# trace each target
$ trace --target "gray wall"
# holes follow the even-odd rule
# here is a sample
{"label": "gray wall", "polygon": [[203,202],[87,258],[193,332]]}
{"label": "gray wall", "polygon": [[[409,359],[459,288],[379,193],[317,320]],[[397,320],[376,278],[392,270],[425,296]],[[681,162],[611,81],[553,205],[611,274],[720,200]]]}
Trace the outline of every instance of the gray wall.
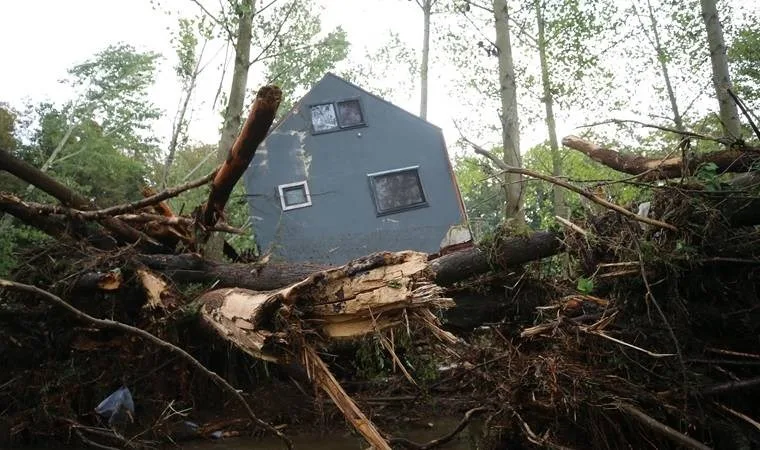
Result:
{"label": "gray wall", "polygon": [[[449,227],[465,221],[440,129],[328,73],[273,131],[261,145],[245,175],[245,180],[256,239],[263,253],[271,249],[273,260],[321,262],[331,264],[342,264],[354,258],[382,250],[396,251],[408,249],[435,253]],[[367,177],[368,173],[389,170],[418,165],[421,182],[429,206],[378,217]],[[367,126],[317,135],[310,134],[309,106],[316,103],[336,101],[359,97]],[[277,185],[308,180],[312,206],[282,212]]]}

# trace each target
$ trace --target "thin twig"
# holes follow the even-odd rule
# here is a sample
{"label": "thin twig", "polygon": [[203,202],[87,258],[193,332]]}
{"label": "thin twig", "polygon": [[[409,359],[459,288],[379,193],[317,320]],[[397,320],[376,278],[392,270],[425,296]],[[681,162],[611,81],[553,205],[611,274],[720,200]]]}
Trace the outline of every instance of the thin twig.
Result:
{"label": "thin twig", "polygon": [[586,237],[588,236],[588,232],[579,226],[564,218],[560,216],[555,216],[556,219],[561,223],[571,229]]}
{"label": "thin twig", "polygon": [[[183,225],[193,227],[196,223],[195,219],[179,216],[174,216],[170,217],[153,214],[143,213],[138,214],[125,214],[114,216],[117,218],[126,222],[148,222],[159,223],[169,225]],[[229,225],[224,223],[218,223],[211,227],[205,227],[205,231],[216,231],[242,235],[247,234],[246,231]]]}
{"label": "thin twig", "polygon": [[623,411],[637,419],[643,424],[654,430],[659,432],[676,442],[687,447],[699,450],[711,450],[711,448],[700,442],[690,437],[685,435],[670,427],[658,421],[632,405],[620,402],[618,406]]}
{"label": "thin twig", "polygon": [[159,203],[164,200],[175,197],[188,190],[201,186],[210,182],[214,178],[219,168],[205,176],[196,180],[171,188],[165,190],[151,196],[132,203],[118,205],[103,209],[85,212],[82,216],[86,218],[90,216],[97,217],[127,213],[141,208]]}
{"label": "thin twig", "polygon": [[644,353],[655,358],[660,358],[676,356],[676,354],[671,354],[655,353],[650,351],[633,345],[624,341],[617,339],[606,334],[600,331],[588,331],[589,334],[593,334],[620,344],[639,351]]}
{"label": "thin twig", "polygon": [[741,110],[747,119],[757,138],[760,139],[760,131],[754,121],[744,103],[731,89],[727,89],[727,91],[732,98],[736,104]]}
{"label": "thin twig", "polygon": [[686,366],[679,342],[677,337],[664,312],[655,298],[652,292],[651,287],[646,274],[646,270],[640,246],[638,240],[634,240],[638,253],[639,263],[642,280],[644,282],[646,290],[646,298],[650,300],[654,305],[667,328],[674,343],[676,352],[682,369],[683,379],[684,385],[686,385],[687,379],[687,371]]}
{"label": "thin twig", "polygon": [[760,422],[759,422],[744,414],[719,403],[713,403],[721,409],[745,421],[756,428],[758,432],[760,430]]}
{"label": "thin twig", "polygon": [[652,128],[677,134],[697,139],[711,141],[727,145],[726,139],[709,136],[687,131],[678,130],[673,128],[656,125],[634,120],[612,119],[603,121],[584,125],[577,128],[589,128],[601,125],[610,124],[612,123],[617,124],[632,123],[640,125],[646,128]]}
{"label": "thin twig", "polygon": [[49,302],[65,309],[81,320],[105,329],[114,329],[140,337],[183,358],[187,362],[213,381],[235,398],[242,404],[250,417],[253,421],[271,432],[281,439],[287,445],[288,449],[293,449],[293,445],[289,438],[272,425],[258,418],[240,392],[219,375],[209,370],[195,358],[181,348],[161,339],[146,331],[117,321],[96,318],[81,311],[54,294],[34,286],[3,279],[0,279],[0,288],[4,288],[33,294],[41,297]]}
{"label": "thin twig", "polygon": [[756,377],[750,379],[726,382],[710,386],[700,389],[699,393],[703,395],[716,395],[741,389],[748,388],[760,385],[760,377]]}

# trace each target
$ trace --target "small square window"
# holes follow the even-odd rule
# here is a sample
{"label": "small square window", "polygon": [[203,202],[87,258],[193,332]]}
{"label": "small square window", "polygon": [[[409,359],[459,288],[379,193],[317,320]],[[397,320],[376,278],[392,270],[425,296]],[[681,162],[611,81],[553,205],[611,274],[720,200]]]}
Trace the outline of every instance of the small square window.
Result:
{"label": "small square window", "polygon": [[337,103],[338,117],[341,128],[355,127],[356,126],[364,125],[364,119],[360,103],[358,99],[353,99],[340,102]]}
{"label": "small square window", "polygon": [[291,183],[278,186],[281,204],[283,210],[290,210],[310,206],[312,205],[309,189],[306,181]]}
{"label": "small square window", "polygon": [[388,214],[427,205],[419,175],[417,166],[395,170],[375,173],[368,175],[378,215]]}
{"label": "small square window", "polygon": [[338,128],[338,120],[336,114],[334,105],[331,103],[326,104],[310,106],[312,126],[315,133],[330,131]]}

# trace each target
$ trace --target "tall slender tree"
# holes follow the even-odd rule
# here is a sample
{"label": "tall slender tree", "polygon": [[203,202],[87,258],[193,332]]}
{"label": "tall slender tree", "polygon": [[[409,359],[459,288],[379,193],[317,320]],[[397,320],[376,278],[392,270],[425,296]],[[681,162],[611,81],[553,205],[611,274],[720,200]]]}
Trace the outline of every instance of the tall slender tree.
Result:
{"label": "tall slender tree", "polygon": [[732,87],[728,64],[726,46],[724,41],[723,28],[718,15],[717,0],[700,0],[702,16],[707,33],[707,39],[712,67],[713,84],[719,104],[720,118],[727,133],[730,138],[740,138],[741,128],[736,105],[728,92]]}
{"label": "tall slender tree", "polygon": [[[508,165],[514,167],[521,167],[519,118],[517,96],[517,88],[510,32],[510,15],[507,0],[493,0],[494,23],[496,34],[495,46],[497,50],[499,73],[499,88],[501,104],[500,119],[502,127],[503,161]],[[509,173],[505,177],[507,199],[505,217],[520,222],[524,222],[524,214],[522,210],[522,175]]]}
{"label": "tall slender tree", "polygon": [[[232,74],[223,115],[223,123],[217,150],[217,161],[221,163],[226,157],[240,129],[251,67],[258,65],[257,73],[261,82],[287,79],[291,80],[308,81],[293,71],[293,66],[302,72],[327,54],[340,59],[345,58],[345,34],[340,31],[328,34],[325,38],[319,39],[319,17],[313,12],[313,0],[228,0],[219,2],[220,11],[215,13],[201,0],[192,0],[215,24],[223,37],[230,43],[234,50]],[[214,235],[206,248],[207,255],[212,258],[222,258],[222,239]],[[330,52],[314,51],[331,46],[340,46],[344,52]],[[289,58],[294,59],[300,58],[300,65],[280,64]],[[277,73],[271,69],[283,66],[286,70]],[[288,85],[287,93],[293,92],[297,86]]]}

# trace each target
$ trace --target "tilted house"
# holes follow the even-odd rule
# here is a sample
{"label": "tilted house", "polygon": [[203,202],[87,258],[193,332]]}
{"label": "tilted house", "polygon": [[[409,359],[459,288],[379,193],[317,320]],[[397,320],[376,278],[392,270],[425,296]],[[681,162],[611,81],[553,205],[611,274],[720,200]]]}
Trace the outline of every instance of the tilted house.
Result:
{"label": "tilted house", "polygon": [[245,174],[245,181],[256,241],[262,253],[270,253],[273,260],[330,264],[342,264],[352,259],[377,251],[415,250],[432,253],[437,252],[444,242],[465,242],[469,240],[465,211],[448,156],[441,129],[332,74],[326,74],[306,95],[271,131],[259,148]]}

